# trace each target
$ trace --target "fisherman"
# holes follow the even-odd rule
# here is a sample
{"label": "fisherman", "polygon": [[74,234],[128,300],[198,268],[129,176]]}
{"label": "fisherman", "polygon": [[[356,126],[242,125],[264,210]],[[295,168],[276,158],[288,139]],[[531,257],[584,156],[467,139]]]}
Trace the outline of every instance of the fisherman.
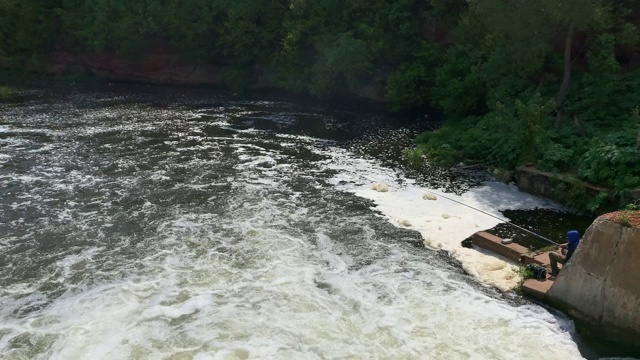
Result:
{"label": "fisherman", "polygon": [[552,269],[551,276],[557,276],[559,272],[558,263],[565,265],[569,260],[572,256],[576,249],[580,241],[580,236],[579,232],[575,230],[572,230],[567,232],[568,243],[563,244],[559,245],[557,249],[561,252],[550,252],[549,254],[550,264]]}

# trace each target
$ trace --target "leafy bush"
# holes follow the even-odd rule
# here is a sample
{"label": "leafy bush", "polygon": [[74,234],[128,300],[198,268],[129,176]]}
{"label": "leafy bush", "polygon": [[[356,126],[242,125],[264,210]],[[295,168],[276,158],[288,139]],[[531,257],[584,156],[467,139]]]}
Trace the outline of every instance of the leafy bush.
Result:
{"label": "leafy bush", "polygon": [[241,67],[235,66],[226,66],[223,71],[223,81],[226,86],[231,90],[237,93],[245,91],[253,82],[253,75],[249,69]]}
{"label": "leafy bush", "polygon": [[5,101],[10,100],[16,97],[17,96],[17,92],[14,88],[7,86],[0,86],[0,101]]}
{"label": "leafy bush", "polygon": [[529,279],[534,278],[534,274],[532,270],[530,270],[527,266],[523,265],[518,268],[518,273],[523,281]]}
{"label": "leafy bush", "polygon": [[561,172],[569,169],[572,167],[574,159],[574,151],[571,149],[564,146],[566,145],[552,142],[541,144],[542,151],[540,158],[537,164],[540,169],[548,171]]}
{"label": "leafy bush", "polygon": [[640,149],[634,146],[620,146],[610,142],[605,142],[600,139],[593,140],[591,149],[584,154],[580,159],[578,165],[578,172],[579,176],[589,181],[609,187],[616,191],[620,191],[624,189],[631,189],[640,186]]}
{"label": "leafy bush", "polygon": [[640,210],[640,205],[636,204],[627,204],[624,208],[625,210],[630,211],[636,211]]}
{"label": "leafy bush", "polygon": [[444,127],[426,136],[425,148],[430,157],[434,158],[436,163],[451,164],[457,159],[497,162],[500,167],[510,169],[524,162],[535,160],[543,151],[539,142],[543,128],[543,124],[547,119],[549,113],[554,105],[552,101],[546,101],[538,94],[533,94],[530,98],[524,101],[519,99],[511,99],[504,103],[500,102],[495,104],[492,111],[481,117],[469,117],[457,122],[451,121],[447,122]]}
{"label": "leafy bush", "polygon": [[625,214],[621,214],[620,216],[619,214],[618,220],[620,223],[622,225],[626,227],[630,227],[631,225],[630,221],[629,216]]}
{"label": "leafy bush", "polygon": [[369,72],[371,67],[371,61],[367,44],[363,41],[354,37],[350,31],[342,34],[333,42],[324,46],[321,52],[321,56],[312,68],[312,79],[309,89],[312,94],[318,96],[327,96],[331,95],[337,91],[342,91],[355,88]]}
{"label": "leafy bush", "polygon": [[441,60],[441,50],[437,45],[423,41],[417,53],[413,55],[411,60],[403,63],[395,70],[391,72],[387,80],[387,91],[393,110],[417,108],[431,102],[431,90],[435,85],[435,71],[438,67]]}
{"label": "leafy bush", "polygon": [[561,180],[553,180],[552,183],[554,196],[564,203],[575,208],[588,211],[594,213],[601,209],[608,204],[612,202],[611,194],[607,192],[599,192],[595,194],[596,191],[588,188],[581,180],[574,176],[569,176]]}
{"label": "leafy bush", "polygon": [[412,149],[405,149],[403,152],[403,158],[406,163],[412,167],[419,168],[423,165],[424,161],[424,151],[418,148]]}

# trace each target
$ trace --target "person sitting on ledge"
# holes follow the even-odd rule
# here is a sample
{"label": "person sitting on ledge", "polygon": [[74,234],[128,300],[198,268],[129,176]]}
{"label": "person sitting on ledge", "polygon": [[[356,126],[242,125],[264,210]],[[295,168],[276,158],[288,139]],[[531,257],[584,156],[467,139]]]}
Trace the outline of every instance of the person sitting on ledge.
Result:
{"label": "person sitting on ledge", "polygon": [[552,269],[551,276],[556,276],[559,274],[558,263],[565,265],[569,260],[575,251],[580,241],[580,236],[579,232],[575,230],[572,230],[567,232],[568,243],[563,244],[558,247],[558,250],[562,253],[554,252],[549,253],[550,264]]}

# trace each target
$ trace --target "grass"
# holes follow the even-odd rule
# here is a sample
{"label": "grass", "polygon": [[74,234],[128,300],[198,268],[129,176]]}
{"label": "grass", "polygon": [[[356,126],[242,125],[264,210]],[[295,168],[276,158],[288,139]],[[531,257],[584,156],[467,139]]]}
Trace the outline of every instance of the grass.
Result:
{"label": "grass", "polygon": [[620,215],[618,218],[618,220],[622,226],[629,227],[631,226],[630,220],[628,216],[626,215]]}
{"label": "grass", "polygon": [[518,268],[517,272],[519,275],[521,280],[514,290],[518,295],[524,295],[522,291],[522,286],[524,282],[525,281],[534,277],[534,276],[533,272],[529,269],[528,269],[526,265],[522,265]]}
{"label": "grass", "polygon": [[518,273],[523,280],[523,281],[529,279],[533,278],[534,276],[533,272],[526,266],[522,265],[524,266],[520,266],[518,270]]}
{"label": "grass", "polygon": [[424,156],[423,152],[419,149],[405,149],[403,153],[403,158],[408,165],[415,168],[419,168],[423,165],[424,161]]}

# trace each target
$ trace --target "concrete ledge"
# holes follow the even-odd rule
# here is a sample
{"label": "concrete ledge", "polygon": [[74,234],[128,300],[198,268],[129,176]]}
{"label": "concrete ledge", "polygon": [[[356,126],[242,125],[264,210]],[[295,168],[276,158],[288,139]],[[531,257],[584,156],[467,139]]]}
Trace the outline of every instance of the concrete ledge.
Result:
{"label": "concrete ledge", "polygon": [[[570,178],[575,180],[575,175],[558,173],[554,173],[542,171],[532,166],[520,166],[515,169],[515,178],[518,189],[521,191],[540,196],[560,201],[554,189],[554,183],[561,182],[568,182]],[[610,193],[610,189],[595,185],[585,181],[579,181],[589,194],[595,197],[601,193]],[[635,189],[631,191],[631,196],[640,200],[640,189]],[[609,207],[617,209],[618,207],[616,202],[612,200],[612,204],[605,204],[607,208]]]}
{"label": "concrete ledge", "polygon": [[[532,253],[525,247],[516,243],[506,244],[502,244],[502,238],[486,232],[478,232],[471,237],[472,241],[474,245],[502,256],[512,261],[524,264],[535,264],[543,266],[548,269],[548,274],[550,273],[549,258],[549,252],[537,253]],[[523,282],[521,289],[524,294],[528,295],[541,300],[545,298],[554,281],[549,279],[549,274],[545,280],[529,279]]]}
{"label": "concrete ledge", "polygon": [[547,293],[551,287],[553,285],[554,281],[547,279],[543,280],[531,279],[527,279],[522,283],[521,289],[523,293],[541,300],[545,298]]}
{"label": "concrete ledge", "polygon": [[472,241],[474,245],[495,253],[508,259],[515,262],[520,262],[522,255],[527,253],[530,251],[525,247],[516,243],[506,244],[502,244],[502,239],[487,232],[477,232],[472,237]]}

